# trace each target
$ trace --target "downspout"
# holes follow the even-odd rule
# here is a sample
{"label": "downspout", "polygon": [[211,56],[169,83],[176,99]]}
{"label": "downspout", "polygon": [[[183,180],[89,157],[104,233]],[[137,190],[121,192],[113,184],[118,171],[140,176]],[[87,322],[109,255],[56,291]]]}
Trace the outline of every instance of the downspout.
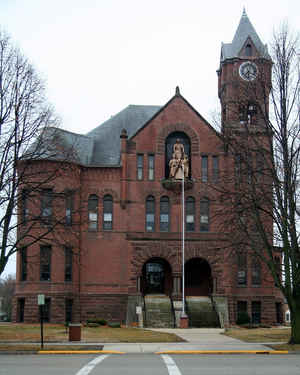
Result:
{"label": "downspout", "polygon": [[127,141],[128,137],[126,129],[123,128],[120,135],[121,143],[121,163],[122,167],[121,176],[121,198],[120,205],[121,203],[121,208],[124,209],[126,208],[127,196]]}

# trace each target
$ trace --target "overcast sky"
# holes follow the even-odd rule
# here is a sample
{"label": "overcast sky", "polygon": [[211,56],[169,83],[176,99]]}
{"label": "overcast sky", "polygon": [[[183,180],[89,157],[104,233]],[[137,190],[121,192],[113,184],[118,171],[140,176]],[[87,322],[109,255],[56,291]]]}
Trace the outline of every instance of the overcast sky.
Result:
{"label": "overcast sky", "polygon": [[[179,86],[183,96],[209,121],[212,112],[218,108],[216,71],[219,67],[220,47],[222,42],[231,42],[241,17],[244,5],[249,18],[263,42],[268,43],[271,39],[273,31],[282,21],[288,20],[292,29],[299,32],[300,16],[300,0],[232,0],[220,1],[184,0],[4,0],[0,0],[0,26],[12,36],[13,41],[32,62],[40,74],[47,82],[48,97],[62,121],[62,127],[67,130],[84,134],[117,113],[130,104],[164,105],[175,93],[175,86]],[[14,261],[7,268],[6,273],[14,273]]]}

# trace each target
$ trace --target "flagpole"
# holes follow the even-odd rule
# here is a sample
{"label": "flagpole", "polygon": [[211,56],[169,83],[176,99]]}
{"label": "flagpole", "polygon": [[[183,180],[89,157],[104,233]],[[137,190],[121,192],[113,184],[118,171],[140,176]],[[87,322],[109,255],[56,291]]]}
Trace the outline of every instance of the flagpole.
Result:
{"label": "flagpole", "polygon": [[184,189],[184,166],[182,162],[182,170],[183,174],[182,179],[182,317],[186,317],[185,308],[185,208]]}

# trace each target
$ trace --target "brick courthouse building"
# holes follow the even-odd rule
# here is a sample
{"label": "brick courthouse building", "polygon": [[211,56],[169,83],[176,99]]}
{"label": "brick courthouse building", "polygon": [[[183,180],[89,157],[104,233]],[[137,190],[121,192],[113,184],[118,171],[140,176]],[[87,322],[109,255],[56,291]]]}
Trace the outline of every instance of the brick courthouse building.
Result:
{"label": "brick courthouse building", "polygon": [[[13,316],[15,321],[38,322],[37,294],[46,294],[45,318],[51,322],[80,321],[95,317],[130,323],[137,321],[136,306],[140,306],[144,312],[144,325],[174,325],[181,308],[182,288],[182,225],[181,178],[170,177],[172,160],[183,162],[181,157],[177,158],[174,151],[177,143],[188,160],[185,175],[185,284],[187,309],[191,325],[205,325],[192,317],[196,304],[203,305],[204,312],[216,312],[222,323],[235,323],[238,313],[247,311],[253,322],[279,323],[282,298],[263,264],[252,265],[251,256],[245,256],[243,262],[237,262],[236,257],[224,243],[224,224],[227,218],[215,215],[217,186],[222,183],[223,176],[234,176],[234,157],[226,148],[222,137],[230,127],[243,131],[244,121],[258,130],[260,117],[248,106],[245,120],[228,106],[238,95],[237,88],[240,82],[255,81],[258,71],[266,71],[266,86],[270,83],[271,60],[266,50],[244,11],[232,43],[222,44],[220,66],[218,71],[219,93],[222,110],[222,130],[219,134],[192,106],[181,94],[178,87],[174,96],[162,107],[147,105],[131,105],[86,135],[79,135],[60,130],[55,133],[63,147],[73,147],[76,155],[69,168],[63,168],[42,192],[36,203],[23,201],[22,215],[28,215],[39,206],[43,218],[51,221],[55,215],[63,217],[64,222],[56,226],[49,239],[27,247],[25,241],[17,257],[17,281]],[[32,168],[54,170],[57,161],[44,159],[32,163]],[[158,315],[150,316],[154,304],[157,310],[168,310],[171,317],[167,323]],[[63,195],[67,190],[71,194]]]}

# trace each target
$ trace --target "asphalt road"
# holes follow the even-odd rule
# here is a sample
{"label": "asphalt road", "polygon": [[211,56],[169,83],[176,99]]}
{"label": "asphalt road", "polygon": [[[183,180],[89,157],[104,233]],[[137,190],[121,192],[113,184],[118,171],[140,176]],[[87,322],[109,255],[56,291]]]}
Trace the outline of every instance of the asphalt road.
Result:
{"label": "asphalt road", "polygon": [[99,375],[149,375],[230,375],[300,375],[300,355],[166,355],[144,354],[126,354],[124,355],[6,355],[0,355],[0,375]]}

